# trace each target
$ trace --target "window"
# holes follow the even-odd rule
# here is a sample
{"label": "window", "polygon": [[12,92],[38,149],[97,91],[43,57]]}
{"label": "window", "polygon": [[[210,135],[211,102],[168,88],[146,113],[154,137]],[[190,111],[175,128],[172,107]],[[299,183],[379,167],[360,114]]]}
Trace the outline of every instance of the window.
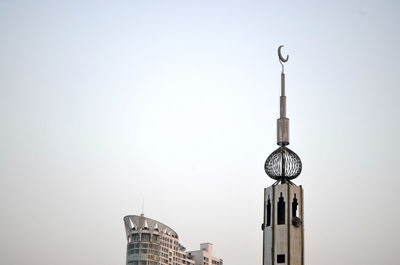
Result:
{"label": "window", "polygon": [[139,234],[133,234],[133,241],[135,242],[139,241]]}
{"label": "window", "polygon": [[142,236],[141,241],[149,242],[150,240],[150,234],[148,233],[142,233]]}
{"label": "window", "polygon": [[153,234],[152,242],[153,241],[154,242],[158,242],[159,238],[159,236],[155,234]]}
{"label": "window", "polygon": [[141,246],[141,248],[148,248],[148,244],[146,243],[142,243]]}
{"label": "window", "polygon": [[277,257],[277,263],[285,263],[285,255],[283,254],[278,254]]}

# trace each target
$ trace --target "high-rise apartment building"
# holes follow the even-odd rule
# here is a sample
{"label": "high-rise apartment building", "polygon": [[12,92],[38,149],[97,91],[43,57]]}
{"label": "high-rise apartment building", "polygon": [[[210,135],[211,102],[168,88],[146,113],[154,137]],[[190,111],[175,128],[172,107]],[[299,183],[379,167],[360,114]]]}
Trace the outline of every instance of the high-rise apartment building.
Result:
{"label": "high-rise apartment building", "polygon": [[203,243],[201,244],[200,245],[200,250],[192,251],[188,252],[190,257],[194,260],[196,265],[198,264],[201,265],[223,265],[223,260],[219,258],[213,257],[213,251],[212,244],[210,243]]}
{"label": "high-rise apartment building", "polygon": [[[124,221],[127,239],[127,251],[126,264],[129,265],[222,265],[222,261],[219,263],[211,263],[197,263],[193,256],[189,254],[184,246],[180,244],[178,234],[173,229],[158,221],[145,217],[143,214],[139,216],[135,215],[124,216]],[[210,257],[206,255],[205,257]]]}

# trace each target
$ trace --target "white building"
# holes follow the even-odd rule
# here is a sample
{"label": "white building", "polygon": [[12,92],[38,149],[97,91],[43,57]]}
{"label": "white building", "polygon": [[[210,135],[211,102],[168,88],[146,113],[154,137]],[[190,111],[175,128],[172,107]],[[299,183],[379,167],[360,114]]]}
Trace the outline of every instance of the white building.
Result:
{"label": "white building", "polygon": [[210,243],[204,243],[200,244],[200,250],[193,251],[189,251],[188,253],[190,257],[194,260],[196,265],[223,265],[223,260],[219,258],[214,257],[213,254],[213,245]]}
{"label": "white building", "polygon": [[[203,252],[206,254],[202,256],[201,261],[196,262],[195,256],[188,253],[183,245],[180,244],[178,234],[172,229],[166,225],[158,221],[145,217],[143,214],[139,216],[135,215],[124,216],[124,221],[127,239],[127,249],[126,264],[129,265],[209,265],[222,265],[222,260],[211,258],[212,250],[212,245],[209,243],[200,245],[206,250],[195,251],[192,253]],[[203,263],[204,258],[209,259],[210,263]],[[219,263],[214,263],[213,260],[218,260]],[[196,257],[200,257],[200,255],[196,253]]]}

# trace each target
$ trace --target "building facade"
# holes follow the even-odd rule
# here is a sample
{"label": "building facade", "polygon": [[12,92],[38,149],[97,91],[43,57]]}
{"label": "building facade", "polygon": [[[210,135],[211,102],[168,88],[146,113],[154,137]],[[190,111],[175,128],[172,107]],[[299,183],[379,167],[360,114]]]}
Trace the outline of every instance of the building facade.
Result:
{"label": "building facade", "polygon": [[211,243],[204,243],[200,244],[200,250],[193,251],[189,251],[188,253],[190,257],[194,260],[196,265],[223,265],[223,260],[219,258],[214,257],[213,254],[213,247]]}
{"label": "building facade", "polygon": [[[124,221],[127,240],[127,246],[126,265],[204,265],[205,263],[197,263],[193,256],[188,252],[186,252],[186,248],[180,244],[178,234],[170,227],[158,221],[146,217],[143,215],[130,215],[124,217]],[[208,263],[215,265],[222,265],[222,259],[220,263]]]}

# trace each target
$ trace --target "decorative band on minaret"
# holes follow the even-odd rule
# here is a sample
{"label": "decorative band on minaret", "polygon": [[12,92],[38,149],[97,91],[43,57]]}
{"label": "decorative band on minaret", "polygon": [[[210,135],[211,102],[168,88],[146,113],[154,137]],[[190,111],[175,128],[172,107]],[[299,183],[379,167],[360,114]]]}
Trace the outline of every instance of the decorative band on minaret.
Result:
{"label": "decorative band on minaret", "polygon": [[263,265],[304,265],[304,219],[303,196],[303,188],[294,184],[291,180],[299,176],[302,170],[302,163],[298,155],[287,147],[289,144],[289,120],[286,114],[285,76],[283,63],[287,63],[289,56],[284,58],[281,53],[282,45],[278,49],[279,60],[282,66],[281,79],[280,116],[277,122],[277,144],[279,147],[269,155],[265,163],[265,170],[268,176],[277,181],[274,184],[264,189],[264,218],[262,226],[263,234]]}

